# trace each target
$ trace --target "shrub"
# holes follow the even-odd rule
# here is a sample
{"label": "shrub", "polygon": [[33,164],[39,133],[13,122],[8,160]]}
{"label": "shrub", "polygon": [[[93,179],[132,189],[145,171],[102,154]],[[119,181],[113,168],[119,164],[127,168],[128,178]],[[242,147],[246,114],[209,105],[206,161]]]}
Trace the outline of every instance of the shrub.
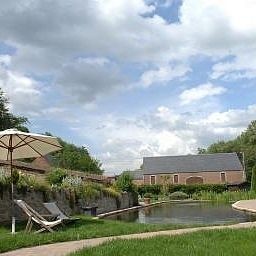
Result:
{"label": "shrub", "polygon": [[35,182],[35,177],[25,174],[20,173],[19,178],[17,182],[17,190],[22,193],[26,193],[28,189],[33,189],[35,186],[36,180]]}
{"label": "shrub", "polygon": [[255,165],[252,170],[251,185],[251,189],[252,191],[256,191],[256,165]]}
{"label": "shrub", "polygon": [[50,172],[49,173],[47,177],[47,179],[51,185],[61,185],[61,184],[63,180],[63,179],[67,177],[67,171],[65,169],[59,168],[57,168],[55,169]]}
{"label": "shrub", "polygon": [[60,185],[62,187],[60,188],[69,189],[75,189],[82,185],[83,182],[81,178],[78,177],[66,176],[62,181]]}
{"label": "shrub", "polygon": [[[190,195],[204,191],[208,192],[221,193],[228,190],[227,185],[223,184],[196,184],[192,185],[178,184],[169,184],[168,187],[168,192],[169,194],[177,191],[181,191],[189,195]],[[159,195],[163,191],[162,185],[158,184],[154,184],[156,185],[141,185],[137,187],[137,189],[138,193],[142,198],[145,193],[151,193],[154,195]],[[166,191],[165,187],[164,191]]]}
{"label": "shrub", "polygon": [[150,193],[154,195],[158,195],[161,194],[161,190],[162,186],[157,184],[153,185],[141,185],[137,187],[138,194],[142,197],[143,197],[145,193]]}
{"label": "shrub", "polygon": [[76,192],[79,197],[83,199],[94,198],[98,198],[100,195],[101,191],[95,188],[96,187],[92,184],[94,183],[84,183],[83,185],[79,187],[79,188]]}
{"label": "shrub", "polygon": [[179,184],[175,185],[170,185],[169,190],[170,193],[172,193],[177,191],[181,191],[189,195],[191,195],[195,193],[199,193],[203,191],[213,192],[217,193],[221,193],[227,190],[227,185],[223,184],[200,184],[188,185]]}
{"label": "shrub", "polygon": [[3,189],[7,187],[11,184],[11,179],[9,175],[6,175],[8,174],[4,171],[0,171],[0,187]]}
{"label": "shrub", "polygon": [[133,192],[135,191],[135,187],[133,183],[131,175],[127,172],[123,172],[118,178],[115,185],[116,186],[118,190],[123,191],[129,192]]}
{"label": "shrub", "polygon": [[103,194],[107,196],[115,198],[119,198],[120,197],[120,193],[115,190],[114,188],[110,187],[104,187],[102,190]]}
{"label": "shrub", "polygon": [[20,174],[17,169],[13,169],[11,179],[12,181],[14,182],[12,183],[16,185],[18,182],[20,178]]}
{"label": "shrub", "polygon": [[152,194],[150,193],[145,193],[144,196],[144,198],[152,198]]}
{"label": "shrub", "polygon": [[0,171],[0,195],[1,199],[3,197],[3,193],[8,187],[9,185],[10,187],[11,181],[10,175],[9,177],[6,173],[7,172],[1,171]]}
{"label": "shrub", "polygon": [[34,189],[32,190],[40,191],[46,193],[46,192],[50,192],[50,188],[48,184],[44,181],[36,179],[36,176],[32,175],[24,174],[25,173],[20,173],[19,175],[19,179],[16,186],[17,186],[17,190],[22,193],[26,193],[29,189]]}
{"label": "shrub", "polygon": [[185,193],[181,191],[177,191],[172,193],[169,195],[169,198],[172,200],[182,200],[187,199],[189,198],[188,194]]}
{"label": "shrub", "polygon": [[230,202],[234,202],[239,200],[243,200],[256,199],[256,191],[250,190],[252,191],[240,190],[238,191],[226,191],[222,193],[211,192],[203,191],[203,192],[192,195],[192,198],[198,200],[208,200],[212,201],[229,203]]}

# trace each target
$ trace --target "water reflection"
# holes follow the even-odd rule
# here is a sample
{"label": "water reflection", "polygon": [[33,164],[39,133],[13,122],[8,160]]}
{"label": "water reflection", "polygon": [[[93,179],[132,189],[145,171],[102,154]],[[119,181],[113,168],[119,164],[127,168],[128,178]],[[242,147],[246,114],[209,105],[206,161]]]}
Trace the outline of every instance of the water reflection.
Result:
{"label": "water reflection", "polygon": [[224,204],[198,203],[189,203],[175,204],[170,203],[146,208],[120,214],[113,216],[108,217],[108,219],[112,219],[132,222],[147,223],[162,223],[185,224],[220,224],[235,223],[252,221],[256,221],[256,216],[233,210],[231,205]]}

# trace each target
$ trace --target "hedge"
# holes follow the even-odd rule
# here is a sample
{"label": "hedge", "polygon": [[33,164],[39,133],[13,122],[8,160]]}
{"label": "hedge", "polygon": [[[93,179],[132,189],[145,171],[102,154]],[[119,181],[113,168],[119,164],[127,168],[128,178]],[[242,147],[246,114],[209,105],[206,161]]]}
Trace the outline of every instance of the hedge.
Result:
{"label": "hedge", "polygon": [[[217,193],[221,193],[227,190],[228,190],[227,185],[223,184],[202,184],[188,185],[180,184],[177,184],[173,185],[169,185],[168,188],[168,192],[171,193],[178,191],[184,192],[185,193],[189,195],[203,191],[213,192]],[[146,193],[150,193],[156,195],[157,195],[161,194],[162,188],[163,186],[159,184],[155,185],[142,185],[138,186],[137,190],[140,195],[141,196],[142,196]]]}
{"label": "hedge", "polygon": [[158,195],[161,194],[162,186],[163,185],[141,185],[137,187],[137,191],[140,196],[144,196],[145,193],[149,193],[154,195]]}

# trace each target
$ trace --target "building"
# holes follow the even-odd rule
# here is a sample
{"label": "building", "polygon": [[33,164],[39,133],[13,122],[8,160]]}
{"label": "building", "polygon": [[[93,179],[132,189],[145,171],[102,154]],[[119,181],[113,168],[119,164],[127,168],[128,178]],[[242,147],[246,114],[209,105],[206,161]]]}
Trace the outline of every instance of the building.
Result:
{"label": "building", "polygon": [[137,185],[143,185],[144,183],[143,175],[143,171],[140,169],[136,169],[138,170],[130,171],[126,171],[129,173],[133,180],[133,183]]}
{"label": "building", "polygon": [[161,184],[166,181],[171,184],[226,184],[235,185],[243,183],[245,180],[245,174],[244,169],[236,153],[220,153],[216,154],[206,154],[192,155],[174,156],[152,157],[144,157],[143,160],[143,168],[142,168],[144,184]]}
{"label": "building", "polygon": [[[33,165],[35,164],[20,161],[14,160],[13,163],[13,168],[26,174],[35,176],[41,179],[44,179],[47,171],[45,168],[38,166]],[[10,174],[10,162],[8,161],[2,161],[1,159],[0,164],[0,172],[2,172],[2,171]]]}
{"label": "building", "polygon": [[[13,168],[18,170],[25,174],[32,175],[43,180],[45,179],[45,178],[48,174],[54,168],[52,164],[52,160],[51,156],[45,156],[34,159],[31,163],[27,162],[24,162],[16,160],[13,161]],[[82,180],[100,183],[109,183],[109,182],[106,176],[102,175],[93,174],[85,172],[71,170],[67,170],[68,175],[75,177],[81,178]],[[0,172],[2,171],[6,173],[10,174],[10,162],[8,161],[4,161],[0,160]]]}
{"label": "building", "polygon": [[34,159],[32,163],[33,166],[43,169],[46,171],[50,171],[52,167],[52,164],[53,160],[51,155],[48,155],[40,157]]}

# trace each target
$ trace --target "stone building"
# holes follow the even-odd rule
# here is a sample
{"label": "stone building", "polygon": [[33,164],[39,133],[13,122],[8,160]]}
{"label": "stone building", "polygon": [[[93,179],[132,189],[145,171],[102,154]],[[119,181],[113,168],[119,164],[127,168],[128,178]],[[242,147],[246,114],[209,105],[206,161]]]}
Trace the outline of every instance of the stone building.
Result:
{"label": "stone building", "polygon": [[226,184],[235,185],[243,183],[246,179],[244,169],[236,153],[220,153],[216,154],[208,154],[190,155],[174,156],[152,157],[143,157],[143,166],[142,170],[143,176],[143,184],[161,184],[167,181],[171,184]]}
{"label": "stone building", "polygon": [[141,169],[139,169],[132,171],[128,171],[128,172],[132,178],[133,179],[133,183],[137,185],[142,185],[144,184],[143,173]]}

